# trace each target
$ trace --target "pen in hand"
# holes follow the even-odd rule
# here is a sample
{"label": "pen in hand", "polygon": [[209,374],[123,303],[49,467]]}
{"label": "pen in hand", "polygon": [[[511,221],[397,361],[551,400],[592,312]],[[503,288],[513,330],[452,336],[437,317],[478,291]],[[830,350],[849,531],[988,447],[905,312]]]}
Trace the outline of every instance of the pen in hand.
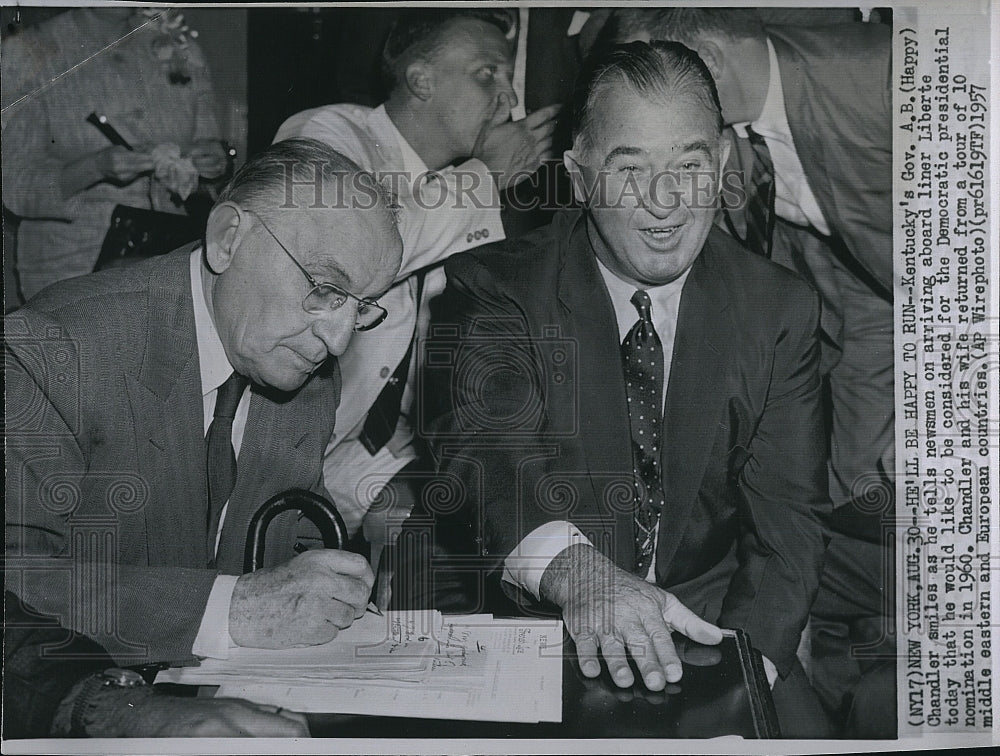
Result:
{"label": "pen in hand", "polygon": [[394,547],[390,545],[384,545],[376,557],[375,568],[375,579],[367,609],[381,617],[388,608],[391,597],[392,564],[393,559],[386,555],[388,551]]}

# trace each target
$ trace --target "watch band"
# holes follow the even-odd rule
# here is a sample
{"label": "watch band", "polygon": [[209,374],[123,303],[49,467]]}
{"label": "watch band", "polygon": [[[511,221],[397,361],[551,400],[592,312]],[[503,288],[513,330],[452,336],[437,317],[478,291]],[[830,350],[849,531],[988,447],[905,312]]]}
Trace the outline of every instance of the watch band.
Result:
{"label": "watch band", "polygon": [[109,668],[100,673],[88,677],[80,688],[74,701],[70,719],[70,737],[88,737],[87,726],[94,723],[101,691],[109,688],[118,689],[147,688],[149,687],[141,675],[134,671],[120,668]]}

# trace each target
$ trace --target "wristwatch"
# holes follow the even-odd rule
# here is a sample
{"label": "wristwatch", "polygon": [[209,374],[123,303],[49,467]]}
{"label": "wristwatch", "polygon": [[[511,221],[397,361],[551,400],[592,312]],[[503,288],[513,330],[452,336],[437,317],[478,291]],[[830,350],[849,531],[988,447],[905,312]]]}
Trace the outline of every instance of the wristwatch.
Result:
{"label": "wristwatch", "polygon": [[89,677],[83,684],[73,705],[70,721],[70,737],[87,737],[87,726],[94,723],[97,708],[95,699],[99,698],[100,691],[111,688],[116,689],[133,689],[150,687],[138,672],[128,669],[113,667]]}

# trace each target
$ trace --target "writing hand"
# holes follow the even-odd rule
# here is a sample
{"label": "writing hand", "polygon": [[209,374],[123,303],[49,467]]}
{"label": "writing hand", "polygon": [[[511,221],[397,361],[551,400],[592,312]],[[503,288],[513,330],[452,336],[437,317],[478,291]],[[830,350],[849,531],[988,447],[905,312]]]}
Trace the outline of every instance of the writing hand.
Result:
{"label": "writing hand", "polygon": [[603,658],[616,685],[626,688],[634,683],[634,677],[628,663],[628,655],[633,659],[647,688],[654,691],[662,690],[668,682],[677,682],[682,676],[681,662],[670,634],[675,630],[697,642],[708,645],[718,644],[723,637],[719,628],[699,618],[671,594],[621,569],[591,546],[579,544],[565,549],[550,564],[543,575],[540,587],[541,596],[560,606],[569,633],[575,642],[581,671],[586,677],[597,677],[600,673],[599,655]]}
{"label": "writing hand", "polygon": [[229,615],[230,635],[237,645],[262,648],[283,648],[326,643],[365,612],[374,579],[371,568],[363,557],[346,551],[324,549],[307,551],[282,564],[243,575],[238,580],[233,592]]}

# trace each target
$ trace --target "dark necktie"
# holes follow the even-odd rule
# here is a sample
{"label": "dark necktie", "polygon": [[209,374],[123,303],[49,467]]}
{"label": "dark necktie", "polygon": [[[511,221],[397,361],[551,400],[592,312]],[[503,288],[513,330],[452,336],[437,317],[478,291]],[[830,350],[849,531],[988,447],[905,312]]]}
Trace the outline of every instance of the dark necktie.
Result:
{"label": "dark necktie", "polygon": [[208,532],[208,552],[210,560],[214,554],[216,537],[222,511],[229,498],[235,484],[237,472],[237,463],[232,441],[233,420],[240,400],[248,384],[247,378],[234,372],[218,389],[213,419],[206,436],[209,503],[207,528]]}
{"label": "dark necktie", "polygon": [[394,435],[401,411],[401,404],[417,335],[421,300],[425,274],[421,271],[417,273],[415,321],[414,332],[405,354],[367,414],[366,419],[359,438],[369,453],[374,456]]}
{"label": "dark necktie", "polygon": [[746,243],[749,248],[756,253],[770,258],[773,239],[775,189],[774,169],[769,149],[764,138],[748,127],[747,132],[754,154],[754,159],[748,191],[746,221],[747,226]]}
{"label": "dark necktie", "polygon": [[660,455],[662,416],[662,394],[664,378],[664,362],[661,342],[652,323],[650,298],[645,291],[638,290],[631,299],[639,314],[639,319],[627,334],[622,344],[622,357],[628,402],[636,489],[635,534],[636,558],[636,573],[645,578],[654,554],[655,536],[664,501],[659,459]]}

